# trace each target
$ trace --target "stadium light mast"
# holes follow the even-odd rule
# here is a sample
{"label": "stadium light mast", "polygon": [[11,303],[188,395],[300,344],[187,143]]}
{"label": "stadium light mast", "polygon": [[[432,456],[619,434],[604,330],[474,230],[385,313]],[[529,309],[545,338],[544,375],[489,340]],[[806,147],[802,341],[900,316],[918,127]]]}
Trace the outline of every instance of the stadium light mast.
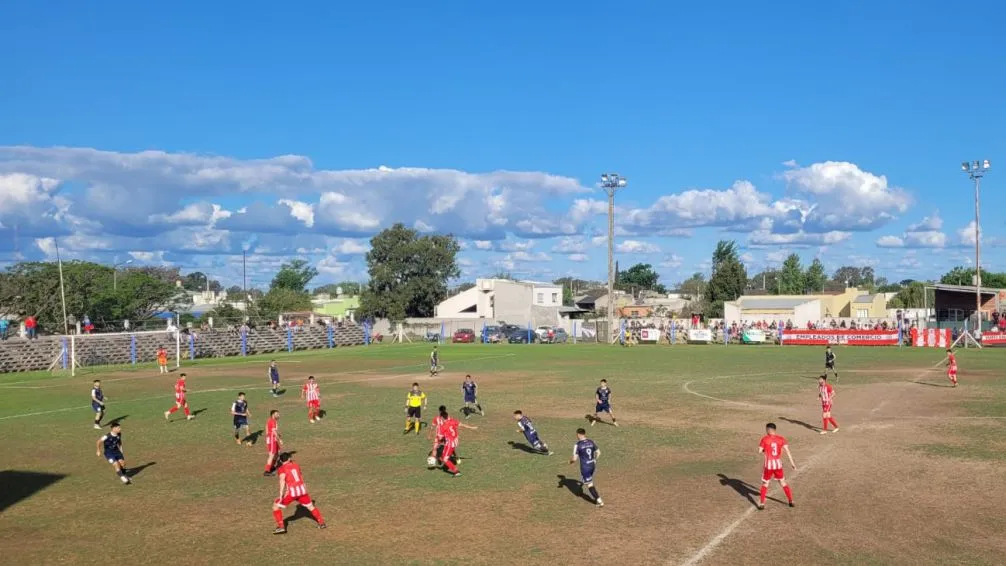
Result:
{"label": "stadium light mast", "polygon": [[113,267],[113,291],[117,290],[117,272],[120,267],[134,263],[132,259],[126,261],[114,264]]}
{"label": "stadium light mast", "polygon": [[963,162],[961,166],[963,172],[965,172],[974,183],[975,197],[975,257],[976,273],[975,277],[976,293],[976,329],[980,334],[981,330],[981,275],[980,252],[980,204],[979,195],[981,179],[982,179],[991,166],[990,161],[987,159],[980,161],[976,160],[972,162]]}
{"label": "stadium light mast", "polygon": [[617,191],[626,187],[627,180],[616,173],[606,173],[601,175],[601,185],[608,197],[608,283],[607,287],[608,297],[607,313],[609,338],[610,343],[615,343],[615,336],[613,332],[614,317],[614,286],[615,282],[614,263],[614,198]]}

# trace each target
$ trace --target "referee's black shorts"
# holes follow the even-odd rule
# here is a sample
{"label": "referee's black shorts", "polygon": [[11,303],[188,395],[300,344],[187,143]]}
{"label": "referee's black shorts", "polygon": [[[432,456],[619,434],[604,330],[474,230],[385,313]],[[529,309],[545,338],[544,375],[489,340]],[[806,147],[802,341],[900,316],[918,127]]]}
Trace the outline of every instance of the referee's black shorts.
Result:
{"label": "referee's black shorts", "polygon": [[413,418],[421,418],[421,407],[408,407],[407,412],[408,417]]}

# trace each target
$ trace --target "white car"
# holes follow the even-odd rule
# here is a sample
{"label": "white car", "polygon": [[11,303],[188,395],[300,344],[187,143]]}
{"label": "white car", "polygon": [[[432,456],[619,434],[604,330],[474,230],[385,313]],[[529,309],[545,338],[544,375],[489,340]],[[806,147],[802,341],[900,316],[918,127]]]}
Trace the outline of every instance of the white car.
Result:
{"label": "white car", "polygon": [[535,332],[541,342],[548,342],[549,338],[549,334],[552,330],[552,328],[548,326],[540,326],[535,329]]}

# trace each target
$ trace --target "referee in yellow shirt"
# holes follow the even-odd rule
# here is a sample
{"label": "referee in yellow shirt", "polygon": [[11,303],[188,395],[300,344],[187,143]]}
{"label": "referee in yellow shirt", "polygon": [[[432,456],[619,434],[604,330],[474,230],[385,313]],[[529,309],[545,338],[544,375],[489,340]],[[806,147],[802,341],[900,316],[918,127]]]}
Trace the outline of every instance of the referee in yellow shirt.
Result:
{"label": "referee in yellow shirt", "polygon": [[427,406],[427,395],[419,389],[419,383],[413,383],[411,389],[408,393],[406,404],[407,414],[406,425],[404,434],[408,434],[414,425],[416,434],[420,434],[421,424],[421,410]]}

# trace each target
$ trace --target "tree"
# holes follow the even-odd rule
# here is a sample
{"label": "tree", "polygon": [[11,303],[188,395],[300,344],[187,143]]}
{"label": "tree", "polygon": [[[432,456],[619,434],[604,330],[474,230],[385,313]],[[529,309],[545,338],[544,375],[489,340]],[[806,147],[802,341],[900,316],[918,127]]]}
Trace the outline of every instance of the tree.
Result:
{"label": "tree", "polygon": [[646,264],[640,263],[633,266],[626,270],[619,273],[616,282],[616,286],[622,290],[650,290],[661,294],[666,293],[666,288],[659,283],[659,275],[653,268],[651,264]]}
{"label": "tree", "polygon": [[[181,298],[175,285],[154,277],[141,270],[127,270],[116,275],[113,282],[113,271],[111,267],[88,262],[72,261],[63,263],[67,314],[69,319],[81,320],[86,314],[97,329],[120,328],[121,322],[127,319],[134,323],[150,319],[156,312],[176,310]],[[20,317],[35,316],[41,328],[51,332],[63,333],[63,315],[58,264],[54,262],[22,262],[9,267],[0,277],[0,303],[10,312]]]}
{"label": "tree", "polygon": [[279,315],[284,313],[303,312],[311,311],[313,307],[309,293],[284,287],[274,287],[257,302],[259,316],[271,319],[275,319]]}
{"label": "tree", "polygon": [[[895,283],[893,284],[886,284],[877,288],[875,292],[882,293],[896,293],[900,291],[905,285]],[[909,284],[913,283],[909,280]]]}
{"label": "tree", "polygon": [[857,287],[861,286],[863,281],[861,268],[852,266],[844,266],[837,269],[831,280],[842,284],[846,287]]}
{"label": "tree", "polygon": [[[973,279],[975,274],[975,268],[966,268],[958,266],[942,276],[940,280],[941,284],[966,285],[974,285]],[[989,272],[982,268],[981,272],[982,286],[988,288],[994,288],[999,289],[1006,288],[1006,273]]]}
{"label": "tree", "polygon": [[738,255],[736,241],[719,241],[713,255],[713,273],[709,282],[707,295],[709,308],[706,314],[713,318],[722,317],[724,310],[724,302],[736,300],[744,292],[748,279],[746,270]]}
{"label": "tree", "polygon": [[224,303],[219,305],[212,310],[205,313],[203,318],[207,319],[211,317],[214,319],[214,325],[221,325],[229,323],[237,323],[244,320],[246,314],[229,304]]}
{"label": "tree", "polygon": [[148,266],[137,266],[135,267],[129,267],[124,270],[126,272],[135,272],[142,273],[167,284],[174,286],[184,278],[180,274],[180,268],[176,267]]}
{"label": "tree", "polygon": [[701,297],[706,286],[706,282],[703,274],[699,272],[696,272],[688,279],[682,282],[678,287],[678,291],[683,295],[694,298]]}
{"label": "tree", "polygon": [[779,294],[788,295],[803,294],[805,288],[804,281],[804,275],[799,256],[795,253],[789,255],[783,263],[779,276],[779,280],[778,284]]}
{"label": "tree", "polygon": [[573,292],[571,288],[567,286],[563,286],[563,306],[573,306],[575,299]]}
{"label": "tree", "polygon": [[222,285],[218,280],[209,279],[204,272],[196,271],[183,276],[181,280],[183,289],[194,292],[201,292],[207,290],[207,286],[211,292],[218,292],[222,290]]}
{"label": "tree", "polygon": [[765,291],[771,294],[778,294],[778,271],[769,269],[761,272],[752,276],[748,283],[748,289]]}
{"label": "tree", "polygon": [[804,275],[804,288],[811,293],[818,293],[823,292],[825,284],[827,280],[826,272],[822,263],[819,259],[815,258],[810,266]]}
{"label": "tree", "polygon": [[370,280],[361,297],[360,314],[366,317],[388,318],[395,321],[400,321],[408,317],[430,317],[434,315],[436,305],[448,296],[448,281],[460,276],[460,270],[455,259],[461,247],[452,235],[423,235],[399,223],[371,238],[371,248],[366,255]]}
{"label": "tree", "polygon": [[338,296],[341,289],[342,295],[349,296],[359,296],[361,292],[362,286],[359,282],[351,281],[344,281],[339,283],[328,284],[317,287],[313,290],[313,295],[326,294],[333,296]]}
{"label": "tree", "polygon": [[244,300],[244,292],[242,287],[236,285],[232,285],[225,290],[229,298],[234,299]]}
{"label": "tree", "polygon": [[931,307],[934,303],[935,293],[932,289],[928,291],[928,298],[924,283],[912,281],[909,285],[903,287],[892,299],[888,301],[887,308],[893,309],[900,308],[923,308],[927,305]]}
{"label": "tree", "polygon": [[308,264],[308,262],[302,259],[296,259],[282,265],[279,271],[274,277],[270,285],[270,291],[277,288],[291,290],[300,293],[306,293],[307,286],[318,274],[318,270]]}

